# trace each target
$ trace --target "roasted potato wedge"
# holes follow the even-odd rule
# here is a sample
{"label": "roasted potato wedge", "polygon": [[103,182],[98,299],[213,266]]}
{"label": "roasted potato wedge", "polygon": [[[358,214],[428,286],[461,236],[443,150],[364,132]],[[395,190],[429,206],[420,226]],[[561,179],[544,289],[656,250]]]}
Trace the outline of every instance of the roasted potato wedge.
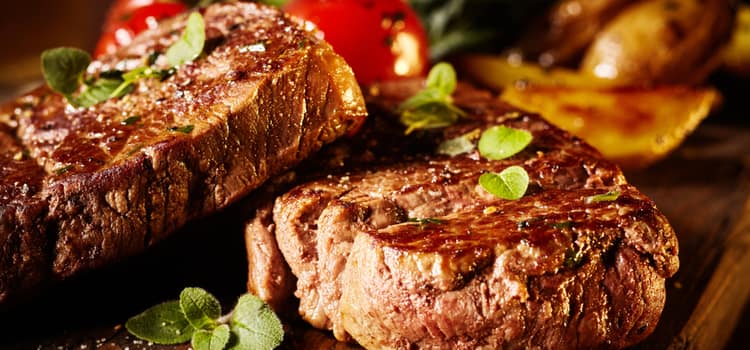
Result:
{"label": "roasted potato wedge", "polygon": [[585,87],[607,87],[616,86],[618,82],[613,79],[604,79],[593,76],[587,76],[576,71],[564,68],[555,68],[545,69],[538,65],[532,63],[514,62],[510,59],[500,56],[478,55],[468,55],[457,60],[457,66],[460,72],[469,78],[489,88],[499,91],[509,86],[521,86],[531,85],[554,86]]}
{"label": "roasted potato wedge", "polygon": [[721,62],[721,49],[728,40],[732,31],[734,19],[734,0],[644,0],[631,5],[620,13],[598,33],[582,60],[581,67],[582,72],[602,78],[613,78],[633,85],[646,84],[695,84],[703,81]]}
{"label": "roasted potato wedge", "polygon": [[601,151],[604,156],[627,168],[639,168],[644,167],[660,159],[679,145],[688,134],[705,118],[720,99],[718,92],[709,88],[680,87],[598,89],[592,88],[548,87],[508,88],[503,91],[501,98],[506,101],[528,111],[538,113],[554,124],[582,138]]}
{"label": "roasted potato wedge", "polygon": [[514,47],[527,59],[534,59],[545,68],[553,65],[568,64],[579,58],[581,54],[591,42],[600,29],[622,9],[632,1],[629,0],[559,0],[543,15],[529,27]]}
{"label": "roasted potato wedge", "polygon": [[741,75],[746,77],[750,77],[750,5],[742,4],[739,9],[736,17],[737,19],[732,37],[724,53],[724,63],[727,69],[733,73]]}

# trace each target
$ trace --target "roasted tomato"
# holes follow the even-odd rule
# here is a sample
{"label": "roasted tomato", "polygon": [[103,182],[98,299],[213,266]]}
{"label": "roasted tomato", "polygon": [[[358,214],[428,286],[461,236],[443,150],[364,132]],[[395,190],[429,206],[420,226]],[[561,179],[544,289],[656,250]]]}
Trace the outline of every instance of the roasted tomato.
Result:
{"label": "roasted tomato", "polygon": [[425,32],[416,14],[403,0],[292,0],[283,7],[285,11],[313,23],[323,32],[325,39],[350,65],[360,83],[365,84],[404,77],[411,77],[423,75],[428,67],[428,44]]}
{"label": "roasted tomato", "polygon": [[108,13],[107,19],[103,28],[103,33],[98,43],[94,53],[97,57],[105,54],[114,53],[119,47],[129,44],[135,35],[147,29],[155,27],[159,20],[173,16],[185,10],[186,6],[181,2],[146,0],[123,0],[114,2]]}

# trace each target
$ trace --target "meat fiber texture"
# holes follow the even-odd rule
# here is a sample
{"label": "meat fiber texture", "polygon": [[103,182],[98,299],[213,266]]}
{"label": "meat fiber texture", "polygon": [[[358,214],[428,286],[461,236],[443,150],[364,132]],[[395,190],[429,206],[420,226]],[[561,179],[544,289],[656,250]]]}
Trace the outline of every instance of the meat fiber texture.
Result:
{"label": "meat fiber texture", "polygon": [[[447,129],[403,136],[403,129],[394,128],[387,113],[373,114],[358,140],[341,142],[323,151],[330,167],[276,198],[275,202],[259,209],[256,217],[246,228],[250,266],[249,289],[269,301],[278,310],[286,312],[292,298],[299,298],[298,314],[316,328],[332,330],[338,340],[353,340],[370,349],[623,348],[641,341],[655,329],[665,301],[665,280],[678,270],[678,242],[667,220],[651,200],[627,183],[618,166],[604,159],[594,148],[536,116],[510,107],[488,94],[462,85],[453,99],[469,116]],[[442,141],[496,125],[502,125],[530,131],[534,140],[522,152],[504,160],[488,161],[475,150],[458,156],[436,155],[434,149]],[[531,181],[524,197],[514,201],[497,198],[478,185],[478,176],[489,171],[498,172],[514,164],[525,168]],[[374,109],[392,110],[397,102],[414,92],[414,84],[403,83],[375,90]],[[616,200],[595,202],[586,199],[613,191],[620,193]]]}
{"label": "meat fiber texture", "polygon": [[[74,108],[61,96],[44,85],[0,108],[0,302],[36,289],[42,282],[64,279],[138,253],[155,244],[192,219],[220,210],[262,184],[266,179],[285,170],[361,123],[366,114],[363,97],[350,68],[316,32],[305,29],[299,22],[273,8],[257,4],[236,2],[209,6],[202,10],[206,25],[207,38],[205,52],[195,60],[177,68],[176,73],[165,80],[145,79],[136,82],[133,91],[121,98],[111,99],[89,108]],[[138,36],[131,45],[91,63],[87,70],[94,75],[111,69],[128,70],[144,64],[153,53],[162,53],[181,36],[187,17],[186,13]],[[161,54],[155,64],[166,66],[166,58]],[[137,116],[137,123],[125,123],[125,119]]]}

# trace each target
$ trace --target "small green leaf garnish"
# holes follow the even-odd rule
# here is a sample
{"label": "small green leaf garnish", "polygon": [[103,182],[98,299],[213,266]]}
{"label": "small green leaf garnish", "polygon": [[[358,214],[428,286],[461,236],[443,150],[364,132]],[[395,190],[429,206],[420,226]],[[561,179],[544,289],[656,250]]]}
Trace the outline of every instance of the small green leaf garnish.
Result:
{"label": "small green leaf garnish", "polygon": [[241,350],[255,349],[270,350],[278,346],[283,339],[284,333],[282,323],[268,305],[255,296],[248,294],[242,295],[231,314],[222,316],[218,300],[211,294],[200,288],[185,288],[180,295],[180,300],[159,304],[128,320],[125,325],[127,330],[136,337],[159,344],[176,344],[190,342],[194,350],[221,350],[227,348]]}
{"label": "small green leaf garnish", "polygon": [[568,248],[565,252],[565,255],[563,263],[566,268],[574,268],[580,266],[583,260],[583,250],[581,249]]}
{"label": "small green leaf garnish", "polygon": [[221,350],[225,348],[229,341],[230,335],[230,329],[228,325],[222,324],[211,331],[202,329],[197,331],[192,337],[191,344],[194,350]]}
{"label": "small green leaf garnish", "polygon": [[166,54],[168,63],[172,66],[180,66],[187,62],[191,61],[198,57],[202,52],[205,44],[205,25],[203,17],[197,12],[192,12],[188,18],[185,29],[182,34],[179,40],[167,49]]}
{"label": "small green leaf garnish", "polygon": [[244,294],[239,300],[237,305],[234,310],[230,325],[232,330],[237,337],[237,343],[233,345],[230,349],[237,350],[260,349],[273,349],[280,345],[283,339],[284,334],[281,322],[277,315],[270,308],[270,307],[255,296],[250,294]]}
{"label": "small green leaf garnish", "polygon": [[216,327],[215,320],[221,316],[221,309],[219,301],[213,296],[201,288],[186,288],[181,292],[179,302],[181,307],[188,322],[196,329],[210,329]]}
{"label": "small green leaf garnish", "polygon": [[41,56],[42,72],[45,80],[52,89],[66,96],[73,94],[78,88],[83,78],[83,75],[91,61],[90,55],[81,49],[62,47],[44,51]]}
{"label": "small green leaf garnish", "polygon": [[86,88],[82,93],[77,96],[73,96],[69,97],[69,101],[74,105],[81,107],[89,107],[114,97],[120,97],[129,92],[129,90],[124,88],[119,90],[123,80],[113,79],[98,79],[91,85],[86,87]]}
{"label": "small green leaf garnish", "polygon": [[516,200],[522,197],[525,193],[528,187],[529,179],[527,172],[520,166],[511,166],[498,173],[485,173],[480,176],[479,180],[479,184],[486,190],[497,197],[509,200]]}
{"label": "small green leaf garnish", "polygon": [[432,218],[409,218],[408,217],[407,222],[421,224],[419,225],[434,224],[442,224],[445,222],[443,221],[438,219]]}
{"label": "small green leaf garnish", "polygon": [[436,151],[438,154],[442,154],[447,155],[453,157],[462,154],[468,153],[474,150],[476,146],[473,141],[475,139],[479,136],[479,129],[475,129],[475,130],[451,139],[441,142]]}
{"label": "small green leaf garnish", "polygon": [[573,222],[571,221],[562,221],[564,222],[560,222],[550,223],[549,226],[553,228],[562,230],[563,229],[569,229],[573,227]]}
{"label": "small green leaf garnish", "polygon": [[130,126],[136,124],[141,118],[141,116],[135,115],[137,116],[132,116],[127,118],[120,123],[123,125]]}
{"label": "small green leaf garnish", "polygon": [[512,156],[518,153],[528,146],[533,138],[530,132],[523,130],[501,126],[493,126],[484,131],[480,138],[477,146],[481,155],[486,158],[492,160],[501,160]]}
{"label": "small green leaf garnish", "polygon": [[427,129],[445,127],[454,123],[465,113],[453,105],[451,95],[455,89],[456,85],[456,74],[451,64],[442,62],[435,65],[430,71],[426,80],[426,84],[424,89],[402,103],[398,108],[401,123],[407,126],[406,135],[417,129]]}
{"label": "small green leaf garnish", "polygon": [[55,170],[55,174],[57,175],[61,175],[66,173],[72,169],[73,167],[73,165],[68,165],[64,166]]}
{"label": "small green leaf garnish", "polygon": [[619,191],[609,191],[609,192],[602,194],[595,195],[586,197],[585,199],[585,203],[588,204],[602,202],[614,201],[617,200],[620,194]]}
{"label": "small green leaf garnish", "polygon": [[126,329],[132,334],[139,338],[159,344],[175,344],[184,343],[190,340],[195,330],[189,323],[181,309],[178,301],[169,301],[155,306],[148,309],[142,313],[129,319],[125,325]]}
{"label": "small green leaf garnish", "polygon": [[168,131],[177,132],[188,134],[191,133],[194,129],[194,125],[185,125],[187,126],[176,127],[178,126],[170,127]]}

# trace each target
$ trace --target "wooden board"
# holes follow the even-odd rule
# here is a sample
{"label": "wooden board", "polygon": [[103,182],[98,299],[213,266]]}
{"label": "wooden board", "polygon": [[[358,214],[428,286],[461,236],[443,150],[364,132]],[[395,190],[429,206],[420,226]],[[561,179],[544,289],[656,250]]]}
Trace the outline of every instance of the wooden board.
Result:
{"label": "wooden board", "polygon": [[[750,289],[750,126],[736,115],[706,123],[667,159],[646,170],[627,173],[628,179],[653,199],[669,219],[679,236],[681,268],[677,275],[668,282],[668,296],[662,319],[654,334],[636,348],[642,349],[718,349],[729,343],[730,348],[743,347],[750,339],[745,331],[732,333],[741,317],[750,319],[750,312],[743,311]],[[0,314],[0,349],[184,349],[188,346],[160,347],[133,339],[120,326],[127,318],[156,303],[175,298],[184,286],[200,286],[212,291],[229,307],[243,290],[246,276],[241,228],[234,218],[245,214],[246,209],[237,206],[213,218],[194,222],[185,230],[147,254],[106,270],[93,273],[55,288],[24,307]],[[284,347],[290,349],[349,349],[346,344],[337,343],[327,334],[296,325],[290,327]]]}

